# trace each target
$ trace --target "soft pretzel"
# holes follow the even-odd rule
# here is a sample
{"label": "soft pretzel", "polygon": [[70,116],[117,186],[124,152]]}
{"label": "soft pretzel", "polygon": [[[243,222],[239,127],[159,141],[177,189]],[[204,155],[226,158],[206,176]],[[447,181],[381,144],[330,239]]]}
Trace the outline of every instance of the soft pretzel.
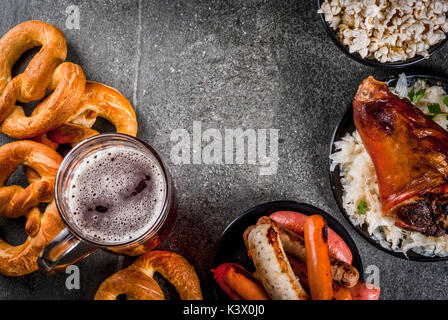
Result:
{"label": "soft pretzel", "polygon": [[42,250],[47,246],[49,242],[57,236],[65,227],[58,211],[54,199],[48,206],[43,214],[39,208],[33,208],[27,216],[26,229],[28,237],[24,243],[17,246],[13,246],[0,239],[0,273],[9,276],[22,276],[38,270],[37,259]]}
{"label": "soft pretzel", "polygon": [[3,133],[15,139],[21,139],[34,137],[57,128],[69,119],[77,109],[81,101],[85,88],[85,76],[80,66],[68,62],[61,64],[56,68],[51,77],[51,81],[48,87],[49,90],[54,90],[50,95],[40,102],[29,118],[25,114],[23,108],[14,105],[20,92],[21,84],[21,78],[15,78],[6,87],[0,99],[0,130]]}
{"label": "soft pretzel", "polygon": [[[32,208],[43,202],[50,202],[54,194],[54,185],[55,179],[62,157],[52,149],[44,145],[31,141],[24,140],[10,143],[0,147],[0,216],[15,218],[24,215]],[[19,186],[5,186],[8,179],[20,164],[31,168],[39,175],[30,181],[30,186],[24,189]]]}
{"label": "soft pretzel", "polygon": [[[47,146],[31,141],[24,140],[10,143],[0,147],[0,191],[0,216],[12,218],[23,216],[27,219],[25,228],[28,238],[22,245],[13,246],[0,239],[0,273],[5,275],[16,276],[24,275],[37,270],[37,258],[40,252],[64,227],[53,199],[54,193],[54,184],[57,171],[62,159],[59,154]],[[19,186],[5,186],[6,181],[19,165],[30,167],[34,173],[33,177],[29,178],[30,185],[25,189]],[[39,207],[39,203],[52,201],[43,215]]]}
{"label": "soft pretzel", "polygon": [[0,39],[0,94],[4,91],[7,86],[12,80],[12,69],[14,64],[24,52],[34,47],[41,46],[40,50],[32,59],[24,72],[16,77],[19,87],[16,96],[17,100],[21,102],[29,102],[38,100],[44,97],[45,93],[50,81],[55,68],[66,59],[67,51],[65,35],[56,27],[41,21],[34,20],[21,23],[13,28]]}
{"label": "soft pretzel", "polygon": [[47,133],[45,137],[38,137],[39,141],[48,145],[54,148],[61,144],[69,143],[75,145],[87,138],[98,134],[98,132],[91,128],[98,117],[104,118],[114,125],[117,132],[127,134],[135,137],[137,133],[137,123],[135,111],[130,103],[120,92],[113,88],[97,82],[88,81],[80,104],[76,112],[62,125],[58,128]]}
{"label": "soft pretzel", "polygon": [[165,251],[151,251],[139,257],[131,266],[116,273],[105,280],[100,286],[94,298],[96,300],[114,300],[120,295],[126,295],[128,299],[137,300],[164,300],[164,294],[159,286],[153,278],[153,273],[158,272],[174,285],[182,300],[201,300],[203,299],[199,281],[196,273],[193,267],[182,257],[176,253]]}
{"label": "soft pretzel", "polygon": [[157,247],[161,244],[161,240],[158,235],[153,236],[150,241],[146,242],[135,247],[129,248],[119,248],[121,249],[114,248],[110,248],[107,250],[114,252],[114,253],[123,254],[130,256],[139,256],[143,254],[148,252]]}

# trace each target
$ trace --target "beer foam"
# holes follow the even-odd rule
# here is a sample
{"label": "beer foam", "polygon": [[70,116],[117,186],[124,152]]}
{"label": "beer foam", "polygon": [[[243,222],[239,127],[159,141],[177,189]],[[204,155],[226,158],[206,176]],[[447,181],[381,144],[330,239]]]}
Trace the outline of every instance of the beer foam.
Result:
{"label": "beer foam", "polygon": [[156,221],[162,211],[167,190],[166,181],[160,164],[153,156],[129,147],[113,146],[93,153],[86,157],[74,168],[67,197],[71,215],[68,219],[86,239],[104,245],[113,245],[126,243],[136,239],[145,233]]}

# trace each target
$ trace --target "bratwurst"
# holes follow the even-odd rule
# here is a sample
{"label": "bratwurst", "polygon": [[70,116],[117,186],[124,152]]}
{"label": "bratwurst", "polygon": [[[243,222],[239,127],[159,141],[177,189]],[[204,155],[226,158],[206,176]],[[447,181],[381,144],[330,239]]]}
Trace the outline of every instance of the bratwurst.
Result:
{"label": "bratwurst", "polygon": [[[265,215],[257,221],[257,224],[268,224],[275,227],[278,232],[283,247],[286,252],[300,261],[306,264],[306,255],[305,242],[303,238],[295,233],[287,229],[282,227]],[[330,254],[330,260],[332,277],[334,281],[348,288],[355,286],[358,282],[359,278],[359,272],[354,266],[339,260]],[[247,246],[247,233],[251,228],[250,226],[243,235]]]}
{"label": "bratwurst", "polygon": [[247,231],[247,246],[257,271],[258,276],[270,297],[274,300],[304,300],[309,298],[307,294],[294,274],[285,252],[281,243],[278,231],[274,226],[267,224],[260,224],[251,227]]}

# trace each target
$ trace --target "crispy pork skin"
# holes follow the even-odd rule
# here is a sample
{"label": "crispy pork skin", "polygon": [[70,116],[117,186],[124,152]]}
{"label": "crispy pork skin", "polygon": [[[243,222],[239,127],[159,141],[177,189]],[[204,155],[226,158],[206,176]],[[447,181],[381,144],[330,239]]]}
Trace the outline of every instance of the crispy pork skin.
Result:
{"label": "crispy pork skin", "polygon": [[448,132],[437,124],[416,107],[407,99],[401,99],[390,92],[385,83],[376,80],[370,76],[361,83],[353,103],[354,119],[355,125],[368,152],[374,164],[378,181],[383,214],[396,216],[396,225],[407,230],[418,231],[430,236],[441,236],[446,233],[447,227],[445,222],[448,211],[446,196],[448,189]]}

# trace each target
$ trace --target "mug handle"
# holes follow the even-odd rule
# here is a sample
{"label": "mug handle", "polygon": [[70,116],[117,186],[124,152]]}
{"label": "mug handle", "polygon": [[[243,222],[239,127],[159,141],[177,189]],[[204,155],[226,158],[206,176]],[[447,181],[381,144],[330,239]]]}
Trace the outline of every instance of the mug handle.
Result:
{"label": "mug handle", "polygon": [[49,273],[56,272],[66,268],[66,267],[79,261],[97,250],[97,248],[77,238],[66,227],[43,249],[38,259],[38,264],[39,268]]}

